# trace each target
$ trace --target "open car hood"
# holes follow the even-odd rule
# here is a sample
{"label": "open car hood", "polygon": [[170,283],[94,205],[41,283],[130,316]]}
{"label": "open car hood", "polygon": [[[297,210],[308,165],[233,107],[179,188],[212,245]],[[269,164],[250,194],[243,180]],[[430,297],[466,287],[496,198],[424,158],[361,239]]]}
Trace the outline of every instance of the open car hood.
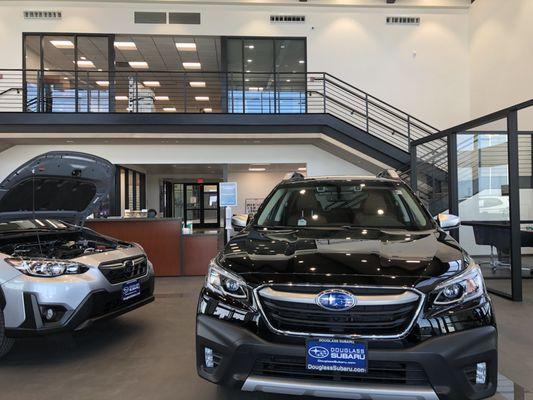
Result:
{"label": "open car hood", "polygon": [[108,195],[113,184],[115,167],[109,161],[93,155],[76,152],[59,151],[46,153],[30,160],[9,175],[0,185],[0,221],[23,219],[40,219],[49,218],[64,220],[79,224],[98,207],[99,203]]}

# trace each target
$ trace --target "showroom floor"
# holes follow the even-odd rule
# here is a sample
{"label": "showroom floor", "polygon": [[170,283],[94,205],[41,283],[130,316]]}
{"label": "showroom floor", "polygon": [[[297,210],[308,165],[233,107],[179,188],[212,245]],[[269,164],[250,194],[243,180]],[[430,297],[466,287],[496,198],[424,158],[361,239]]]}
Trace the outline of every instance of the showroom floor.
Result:
{"label": "showroom floor", "polygon": [[[293,399],[287,396],[229,395],[218,390],[215,386],[200,379],[196,375],[194,359],[194,318],[198,291],[202,284],[203,278],[159,278],[156,284],[156,302],[116,320],[102,323],[83,333],[18,342],[10,355],[0,362],[0,398],[12,400],[44,400],[71,399],[82,400],[139,399],[162,400],[192,399],[196,400],[229,398],[248,399],[264,398],[275,399]],[[500,362],[502,374],[533,389],[533,338],[530,332],[533,309],[533,281],[526,281],[525,292],[529,296],[521,305],[494,297],[500,328]],[[531,398],[516,385],[502,377],[499,395],[493,399],[523,400]]]}

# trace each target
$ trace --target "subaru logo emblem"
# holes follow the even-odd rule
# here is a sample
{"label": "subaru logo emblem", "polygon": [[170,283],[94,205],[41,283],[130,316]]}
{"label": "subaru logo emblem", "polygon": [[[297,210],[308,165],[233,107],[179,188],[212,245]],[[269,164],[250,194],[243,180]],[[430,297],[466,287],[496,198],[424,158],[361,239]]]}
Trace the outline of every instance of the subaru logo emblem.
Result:
{"label": "subaru logo emblem", "polygon": [[356,305],[356,299],[354,295],[347,291],[334,289],[324,291],[318,294],[315,300],[317,305],[325,309],[335,311],[344,311],[348,310],[352,308]]}
{"label": "subaru logo emblem", "polygon": [[330,353],[329,353],[328,349],[325,348],[321,346],[315,346],[311,348],[308,351],[309,356],[313,357],[314,358],[320,359],[328,357]]}

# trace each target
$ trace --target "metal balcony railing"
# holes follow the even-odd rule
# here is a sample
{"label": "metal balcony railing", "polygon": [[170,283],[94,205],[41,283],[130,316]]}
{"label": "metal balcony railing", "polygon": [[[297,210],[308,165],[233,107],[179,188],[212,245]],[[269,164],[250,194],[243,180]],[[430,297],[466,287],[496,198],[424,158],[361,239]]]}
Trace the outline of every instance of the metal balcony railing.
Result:
{"label": "metal balcony railing", "polygon": [[151,113],[155,112],[194,113],[301,114],[330,114],[349,124],[357,127],[407,152],[411,142],[439,131],[429,125],[391,105],[327,73],[265,73],[172,71],[114,71],[14,70],[0,70],[0,112],[81,113]]}

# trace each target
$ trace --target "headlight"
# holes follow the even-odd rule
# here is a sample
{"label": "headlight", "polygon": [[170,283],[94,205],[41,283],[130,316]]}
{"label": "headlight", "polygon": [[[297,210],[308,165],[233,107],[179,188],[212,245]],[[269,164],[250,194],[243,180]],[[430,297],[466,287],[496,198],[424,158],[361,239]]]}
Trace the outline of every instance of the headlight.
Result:
{"label": "headlight", "polygon": [[211,261],[206,279],[206,287],[211,290],[217,293],[230,296],[236,298],[248,298],[248,293],[247,286],[245,281],[237,275],[233,274],[217,265],[214,261]]}
{"label": "headlight", "polygon": [[459,275],[451,279],[440,284],[435,290],[437,294],[434,301],[434,305],[450,305],[464,302],[472,300],[483,295],[485,292],[484,282],[480,268],[473,260],[469,260],[469,265],[465,271]]}
{"label": "headlight", "polygon": [[85,265],[76,262],[45,259],[31,259],[9,258],[4,260],[20,271],[28,275],[42,277],[54,277],[67,274],[80,274],[86,272],[89,268]]}

